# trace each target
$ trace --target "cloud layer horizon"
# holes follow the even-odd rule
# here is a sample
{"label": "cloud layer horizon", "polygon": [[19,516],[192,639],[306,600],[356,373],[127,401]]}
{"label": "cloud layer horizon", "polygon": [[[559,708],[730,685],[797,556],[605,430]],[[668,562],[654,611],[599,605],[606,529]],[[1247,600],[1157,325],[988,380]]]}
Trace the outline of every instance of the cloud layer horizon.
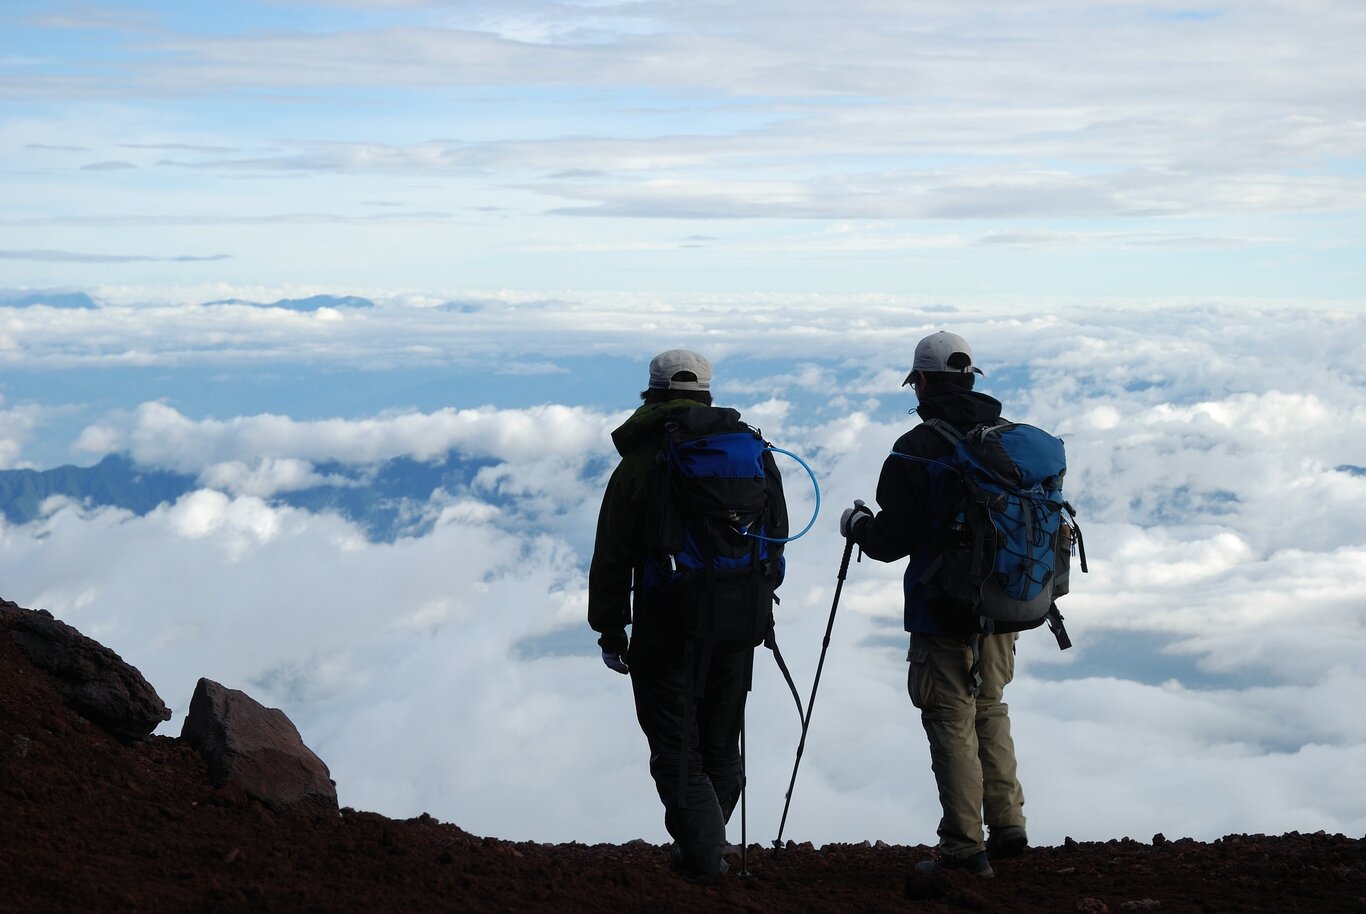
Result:
{"label": "cloud layer horizon", "polygon": [[[120,304],[77,313],[36,307],[4,315],[14,373],[0,411],[0,455],[11,468],[64,449],[83,463],[112,452],[196,478],[194,490],[145,514],[54,499],[31,524],[0,526],[0,575],[7,599],[50,610],[138,666],[176,713],[160,732],[177,734],[196,679],[205,675],[285,710],[333,771],[343,804],[404,817],[426,812],[479,834],[547,841],[666,840],[626,682],[601,666],[584,619],[586,569],[601,488],[615,461],[608,434],[632,408],[651,354],[680,344],[706,352],[717,365],[717,395],[815,468],[825,508],[812,533],[791,546],[777,632],[803,693],[814,671],[841,549],[834,518],[853,497],[871,498],[886,449],[913,420],[900,380],[914,339],[944,325],[969,337],[1008,416],[1056,431],[1068,443],[1068,495],[1079,508],[1092,569],[1062,605],[1076,648],[1061,654],[1043,632],[1022,637],[1018,678],[1008,690],[1033,841],[1325,830],[1354,835],[1366,831],[1366,797],[1350,776],[1366,764],[1366,725],[1343,704],[1366,685],[1360,650],[1366,617],[1366,386],[1356,354],[1366,323],[1359,313],[1319,308],[1104,309],[1002,314],[753,303],[698,312],[659,309],[657,327],[625,305],[504,303],[462,314],[393,300],[362,316],[141,306],[139,322],[120,321]],[[848,576],[787,833],[796,840],[931,843],[938,810],[920,723],[906,696],[899,566],[863,561]],[[173,382],[218,371],[230,386],[251,374],[279,373],[287,384],[383,384],[415,337],[425,337],[433,364],[458,348],[461,375],[430,403],[318,414],[316,405],[231,413],[190,386],[154,401],[115,384],[128,352]],[[320,465],[361,474],[395,459],[472,461],[469,478],[407,507],[429,519],[420,533],[378,542],[344,514],[285,505],[280,495],[327,477]],[[791,699],[770,661],[759,656],[748,724],[751,841],[775,830],[799,729]],[[794,518],[809,516],[815,502],[802,470],[784,465]],[[525,390],[497,369],[536,365]],[[234,322],[258,342],[249,352],[231,342]],[[504,378],[508,401],[474,377]],[[91,374],[61,386],[74,362]]]}

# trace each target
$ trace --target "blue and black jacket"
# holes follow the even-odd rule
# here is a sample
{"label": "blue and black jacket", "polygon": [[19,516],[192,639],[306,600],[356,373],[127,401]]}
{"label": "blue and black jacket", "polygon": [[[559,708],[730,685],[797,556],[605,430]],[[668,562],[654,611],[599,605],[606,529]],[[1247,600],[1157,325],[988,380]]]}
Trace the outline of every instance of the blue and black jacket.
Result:
{"label": "blue and black jacket", "polygon": [[[922,460],[909,460],[889,455],[884,462],[878,482],[876,500],[880,511],[856,528],[855,543],[871,558],[888,563],[909,556],[904,578],[904,625],[907,632],[969,638],[976,632],[970,614],[952,611],[957,607],[946,606],[920,578],[942,551],[957,492],[953,471],[924,461],[947,459],[952,449],[944,437],[923,424],[910,429],[897,440],[892,451]],[[973,390],[945,385],[926,390],[916,411],[923,420],[938,419],[948,422],[964,434],[978,424],[1000,422],[1001,403],[993,398]]]}

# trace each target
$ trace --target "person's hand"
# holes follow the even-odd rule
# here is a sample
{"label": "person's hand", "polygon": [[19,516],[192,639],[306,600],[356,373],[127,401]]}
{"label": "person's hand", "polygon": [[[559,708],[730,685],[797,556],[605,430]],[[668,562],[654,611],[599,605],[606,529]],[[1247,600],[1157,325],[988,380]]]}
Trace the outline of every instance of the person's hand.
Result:
{"label": "person's hand", "polygon": [[621,674],[629,674],[630,670],[629,666],[624,659],[623,654],[608,651],[604,649],[601,653],[604,664],[610,669]]}
{"label": "person's hand", "polygon": [[629,640],[624,630],[603,634],[598,640],[604,664],[610,669],[621,674],[629,674],[630,669],[625,660],[629,645]]}
{"label": "person's hand", "polygon": [[852,507],[844,510],[841,515],[839,528],[841,536],[848,538],[855,536],[855,532],[859,525],[874,515],[862,499],[856,499]]}

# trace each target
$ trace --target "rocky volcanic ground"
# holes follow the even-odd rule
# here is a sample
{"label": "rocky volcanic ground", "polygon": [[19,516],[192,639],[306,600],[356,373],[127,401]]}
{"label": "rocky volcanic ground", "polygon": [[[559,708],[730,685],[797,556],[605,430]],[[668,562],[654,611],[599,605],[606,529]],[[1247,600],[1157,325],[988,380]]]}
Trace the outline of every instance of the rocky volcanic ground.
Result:
{"label": "rocky volcanic ground", "polygon": [[482,838],[427,816],[401,821],[347,808],[329,816],[269,808],[232,781],[216,789],[201,754],[178,738],[119,739],[75,711],[68,671],[53,675],[34,666],[13,635],[26,610],[0,604],[0,912],[110,911],[170,912],[447,911],[799,911],[1206,912],[1366,912],[1366,846],[1361,839],[1327,834],[1231,835],[1210,844],[1158,836],[1030,849],[1021,859],[999,862],[994,880],[982,881],[959,875],[930,879],[907,876],[911,863],[929,854],[928,847],[794,844],[780,854],[754,844],[749,853],[749,877],[732,875],[715,884],[690,883],[667,870],[665,848],[640,842],[619,846],[547,845]]}

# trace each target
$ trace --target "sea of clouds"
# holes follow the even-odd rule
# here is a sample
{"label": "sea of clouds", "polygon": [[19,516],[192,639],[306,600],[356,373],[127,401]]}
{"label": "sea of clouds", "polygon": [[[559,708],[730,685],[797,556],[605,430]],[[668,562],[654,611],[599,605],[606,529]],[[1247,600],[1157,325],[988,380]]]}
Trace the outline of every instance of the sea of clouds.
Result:
{"label": "sea of clouds", "polygon": [[[1069,496],[1080,512],[1090,567],[1061,606],[1076,647],[1062,654],[1045,631],[1021,637],[1016,681],[1008,689],[1032,841],[1296,831],[1366,832],[1366,722],[1353,706],[1366,685],[1366,379],[1360,357],[1366,322],[1358,310],[1285,306],[931,311],[884,302],[606,303],[491,301],[462,313],[398,299],[361,314],[118,302],[94,310],[0,309],[0,358],[29,377],[140,366],[296,367],[382,373],[419,361],[494,373],[514,364],[545,379],[541,402],[511,406],[483,388],[477,403],[452,390],[450,406],[297,419],[288,408],[211,416],[186,396],[115,404],[82,424],[68,446],[82,464],[112,452],[198,477],[200,488],[143,516],[54,498],[37,522],[0,527],[0,596],[49,610],[139,666],[176,714],[159,732],[177,734],[197,677],[206,676],[284,709],[332,770],[343,804],[400,817],[426,812],[479,834],[548,841],[667,841],[626,679],[603,668],[584,618],[586,573],[600,493],[615,462],[609,432],[629,414],[654,351],[686,345],[714,358],[719,403],[736,406],[777,445],[805,456],[819,481],[823,510],[809,535],[790,546],[777,633],[805,700],[829,615],[842,545],[835,528],[839,509],[857,497],[871,500],[886,450],[914,419],[902,380],[915,339],[940,327],[967,335],[1009,417],[1054,430],[1067,441]],[[925,741],[906,693],[899,567],[863,560],[849,569],[785,838],[933,844],[938,810]],[[376,543],[345,517],[285,506],[271,496],[318,481],[321,462],[364,467],[397,457],[439,461],[448,455],[487,462],[460,491],[437,491],[415,509],[431,516],[423,535]],[[760,651],[748,721],[748,838],[765,842],[775,834],[800,729],[795,707],[773,664]],[[30,393],[0,401],[0,460],[17,467],[80,405],[67,389],[60,403]],[[627,365],[613,392],[556,396],[568,361]],[[781,456],[793,519],[809,518],[816,504],[805,471]]]}

